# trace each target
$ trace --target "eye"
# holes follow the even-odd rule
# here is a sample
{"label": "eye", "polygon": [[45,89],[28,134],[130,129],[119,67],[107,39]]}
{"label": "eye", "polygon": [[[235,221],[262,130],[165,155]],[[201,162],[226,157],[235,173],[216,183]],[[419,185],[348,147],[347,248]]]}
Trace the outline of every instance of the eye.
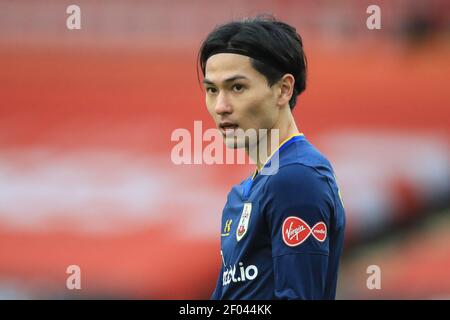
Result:
{"label": "eye", "polygon": [[244,90],[244,86],[240,84],[234,84],[232,88],[233,91],[238,92],[242,92]]}
{"label": "eye", "polygon": [[213,87],[207,87],[206,90],[207,93],[214,94],[217,92],[217,89]]}

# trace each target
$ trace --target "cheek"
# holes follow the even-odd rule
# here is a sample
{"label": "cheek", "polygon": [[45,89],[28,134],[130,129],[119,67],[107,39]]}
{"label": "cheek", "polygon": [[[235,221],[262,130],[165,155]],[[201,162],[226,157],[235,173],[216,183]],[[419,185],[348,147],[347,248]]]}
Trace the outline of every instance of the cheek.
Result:
{"label": "cheek", "polygon": [[206,104],[207,110],[211,117],[215,118],[216,114],[214,111],[214,105],[212,99],[208,97],[207,96],[205,100]]}
{"label": "cheek", "polygon": [[271,94],[266,93],[262,94],[257,94],[247,101],[247,108],[245,108],[246,117],[251,125],[255,127],[263,128],[267,128],[272,127],[276,113],[276,105]]}

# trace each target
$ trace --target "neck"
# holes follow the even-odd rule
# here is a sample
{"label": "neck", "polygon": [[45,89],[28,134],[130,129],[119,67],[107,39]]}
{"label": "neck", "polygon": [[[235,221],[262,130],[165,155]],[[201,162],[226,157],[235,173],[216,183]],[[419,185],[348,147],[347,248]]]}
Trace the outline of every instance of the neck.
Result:
{"label": "neck", "polygon": [[[258,142],[255,146],[245,149],[250,158],[256,163],[258,173],[268,160],[273,153],[277,150],[281,143],[293,135],[298,134],[299,132],[292,114],[288,106],[281,111],[280,112],[280,116],[278,120],[272,128],[268,130],[267,135],[262,137],[259,137]],[[259,152],[260,148],[264,148],[266,149]],[[278,139],[276,136],[278,132]]]}

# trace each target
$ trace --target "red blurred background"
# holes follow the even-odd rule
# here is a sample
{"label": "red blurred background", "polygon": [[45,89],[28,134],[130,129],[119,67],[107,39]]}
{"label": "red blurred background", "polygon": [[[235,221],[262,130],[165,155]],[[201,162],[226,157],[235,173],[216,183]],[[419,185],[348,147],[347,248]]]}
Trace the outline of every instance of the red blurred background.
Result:
{"label": "red blurred background", "polygon": [[[203,121],[203,130],[214,127],[205,109],[203,93],[196,75],[196,54],[201,41],[217,24],[261,13],[270,13],[295,26],[303,38],[309,66],[307,91],[299,97],[294,114],[300,129],[333,163],[346,206],[348,221],[345,254],[342,263],[338,293],[340,299],[377,298],[450,298],[449,141],[449,5],[444,1],[377,1],[382,17],[380,30],[368,30],[366,25],[368,1],[205,1],[76,1],[81,9],[81,30],[67,30],[66,25],[68,1],[1,1],[0,5],[0,298],[102,298],[207,299],[214,287],[220,264],[219,241],[221,211],[229,189],[252,172],[252,165],[175,165],[171,160],[171,134],[175,129],[185,128],[193,132],[194,121]],[[71,291],[66,288],[66,267],[73,264],[81,266],[82,289]],[[366,267],[376,264],[382,269],[382,290],[368,290]]]}

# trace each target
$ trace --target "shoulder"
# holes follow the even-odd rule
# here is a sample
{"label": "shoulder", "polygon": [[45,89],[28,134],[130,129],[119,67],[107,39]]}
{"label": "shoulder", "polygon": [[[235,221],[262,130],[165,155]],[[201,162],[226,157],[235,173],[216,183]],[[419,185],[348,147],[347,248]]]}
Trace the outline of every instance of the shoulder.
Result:
{"label": "shoulder", "polygon": [[300,163],[290,163],[279,168],[277,172],[269,176],[268,177],[266,182],[265,189],[269,191],[283,191],[292,190],[297,191],[301,190],[303,191],[326,187],[328,183],[327,180],[327,176],[321,173],[320,169]]}
{"label": "shoulder", "polygon": [[305,206],[326,208],[330,209],[334,207],[334,196],[328,176],[321,173],[319,169],[298,163],[294,163],[280,168],[276,174],[269,176],[264,187],[263,195],[264,203],[267,207],[276,206]]}
{"label": "shoulder", "polygon": [[325,176],[332,179],[334,175],[332,166],[328,159],[311,143],[303,136],[299,141],[297,141],[288,147],[283,156],[279,160],[279,167],[281,171],[285,171],[296,174],[303,175],[307,177],[311,177],[311,175],[317,175]]}

